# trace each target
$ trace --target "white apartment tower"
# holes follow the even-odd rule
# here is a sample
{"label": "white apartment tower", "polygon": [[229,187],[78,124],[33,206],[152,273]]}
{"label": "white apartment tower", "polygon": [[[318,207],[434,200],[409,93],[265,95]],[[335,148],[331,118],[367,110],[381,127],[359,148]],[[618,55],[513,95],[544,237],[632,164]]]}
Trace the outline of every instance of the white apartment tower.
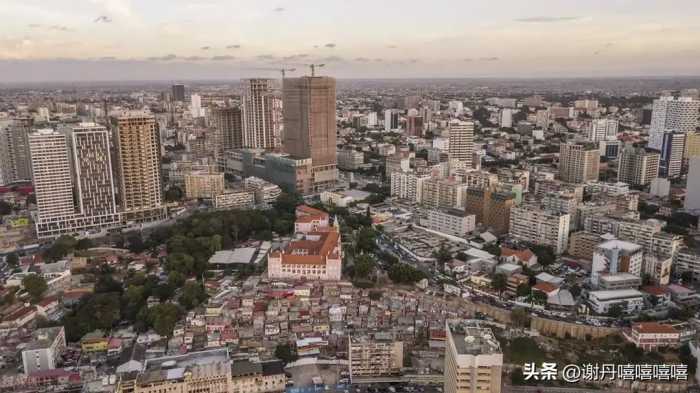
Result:
{"label": "white apartment tower", "polygon": [[599,146],[573,143],[562,143],[560,146],[560,155],[559,170],[560,180],[570,183],[583,183],[597,180],[599,176],[600,153]]}
{"label": "white apartment tower", "polygon": [[481,325],[481,322],[475,320],[453,321],[447,320],[446,325],[446,339],[444,377],[444,393],[501,393],[501,377],[503,365],[503,355],[499,344],[490,328]]}
{"label": "white apartment tower", "polygon": [[564,213],[547,211],[536,206],[528,205],[522,205],[518,206],[512,206],[510,214],[510,226],[509,235],[515,239],[540,245],[550,246],[557,255],[561,254],[568,248],[568,238],[570,223],[570,215]]}
{"label": "white apartment tower", "polygon": [[243,88],[243,93],[241,97],[243,132],[242,144],[244,148],[254,148],[271,150],[277,147],[279,141],[281,120],[278,105],[278,99],[274,93],[274,79],[248,79],[242,80]]}
{"label": "white apartment tower", "polygon": [[586,125],[587,139],[592,142],[609,141],[617,139],[618,125],[618,121],[614,119],[596,119],[591,121]]}
{"label": "white apartment tower", "polygon": [[474,147],[473,148],[474,123],[457,120],[456,119],[449,122],[449,143],[448,152],[450,162],[463,162],[467,169],[471,168],[471,165]]}
{"label": "white apartment tower", "polygon": [[664,135],[667,130],[671,130],[683,133],[694,132],[698,125],[698,118],[700,111],[700,101],[694,99],[690,97],[684,97],[676,98],[669,96],[654,100],[652,108],[652,116],[649,134],[649,147],[658,150],[662,150]]}

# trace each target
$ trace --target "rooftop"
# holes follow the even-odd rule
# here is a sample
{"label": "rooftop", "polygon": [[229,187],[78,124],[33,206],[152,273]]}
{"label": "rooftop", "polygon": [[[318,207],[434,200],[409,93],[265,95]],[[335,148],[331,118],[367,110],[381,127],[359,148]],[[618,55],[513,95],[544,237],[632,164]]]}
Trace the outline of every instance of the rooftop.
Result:
{"label": "rooftop", "polygon": [[621,289],[619,290],[605,290],[593,291],[589,292],[590,295],[595,297],[602,301],[611,300],[620,298],[641,297],[644,295],[641,292],[635,289]]}
{"label": "rooftop", "polygon": [[673,326],[669,325],[661,324],[657,322],[640,322],[632,325],[632,329],[640,333],[645,334],[673,334],[678,332]]}
{"label": "rooftop", "polygon": [[33,341],[29,342],[25,348],[25,350],[31,350],[45,348],[50,347],[59,334],[63,332],[63,326],[57,326],[55,327],[50,327],[38,329],[33,332]]}
{"label": "rooftop", "polygon": [[218,251],[207,261],[211,264],[250,264],[254,257],[258,249],[251,247],[247,247],[243,248],[238,248],[234,250],[226,250]]}
{"label": "rooftop", "polygon": [[481,326],[481,322],[476,320],[461,320],[459,321],[449,321],[447,325],[448,329],[453,341],[458,354],[463,355],[477,355],[501,353],[500,345],[493,334],[490,328]]}
{"label": "rooftop", "polygon": [[639,245],[634,243],[615,239],[617,240],[609,240],[602,243],[597,246],[599,249],[610,250],[619,249],[630,253],[639,251],[643,248]]}

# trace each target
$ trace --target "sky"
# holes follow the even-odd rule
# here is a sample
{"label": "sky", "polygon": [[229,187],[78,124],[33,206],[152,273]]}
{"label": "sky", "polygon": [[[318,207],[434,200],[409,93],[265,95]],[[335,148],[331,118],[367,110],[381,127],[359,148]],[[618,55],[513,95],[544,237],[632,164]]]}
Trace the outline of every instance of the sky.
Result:
{"label": "sky", "polygon": [[700,0],[689,0],[370,0],[0,0],[0,82],[235,79],[240,77],[280,75],[274,70],[282,67],[298,69],[288,75],[308,74],[308,63],[325,63],[322,74],[345,78],[510,77],[675,76],[700,74]]}

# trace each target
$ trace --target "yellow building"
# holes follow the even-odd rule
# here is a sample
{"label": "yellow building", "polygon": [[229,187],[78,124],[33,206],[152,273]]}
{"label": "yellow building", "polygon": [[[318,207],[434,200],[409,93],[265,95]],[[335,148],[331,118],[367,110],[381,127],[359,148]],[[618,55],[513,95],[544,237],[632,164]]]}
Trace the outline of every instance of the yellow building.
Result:
{"label": "yellow building", "polygon": [[100,330],[86,334],[81,340],[81,350],[88,353],[99,352],[107,352],[109,340]]}

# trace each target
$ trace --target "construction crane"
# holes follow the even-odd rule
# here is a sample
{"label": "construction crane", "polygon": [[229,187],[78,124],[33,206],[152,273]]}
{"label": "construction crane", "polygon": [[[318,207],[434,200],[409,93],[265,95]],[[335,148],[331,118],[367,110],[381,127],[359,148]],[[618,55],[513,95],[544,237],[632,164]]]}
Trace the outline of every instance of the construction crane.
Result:
{"label": "construction crane", "polygon": [[281,73],[282,79],[284,79],[286,75],[287,72],[292,72],[296,71],[296,68],[246,68],[251,70],[266,71],[277,71]]}
{"label": "construction crane", "polygon": [[308,68],[309,66],[311,70],[311,76],[314,77],[315,75],[315,71],[316,67],[320,68],[325,66],[325,64],[307,64]]}

